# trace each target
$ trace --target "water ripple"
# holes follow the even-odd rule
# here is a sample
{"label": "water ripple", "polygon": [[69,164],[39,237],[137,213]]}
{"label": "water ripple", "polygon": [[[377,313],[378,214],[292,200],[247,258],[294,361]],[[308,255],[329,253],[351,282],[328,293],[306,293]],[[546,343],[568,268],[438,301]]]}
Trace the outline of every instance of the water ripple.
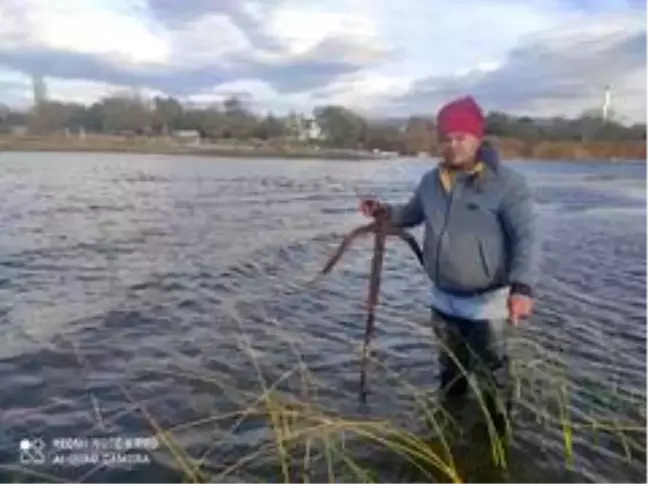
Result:
{"label": "water ripple", "polygon": [[[0,241],[0,375],[3,381],[0,462],[15,464],[15,444],[26,435],[48,438],[106,433],[125,436],[150,435],[149,424],[140,412],[144,406],[163,428],[185,428],[174,435],[184,448],[211,455],[205,466],[217,474],[273,438],[264,419],[254,414],[242,419],[235,413],[255,403],[263,386],[278,382],[277,391],[286,398],[302,398],[349,417],[364,415],[357,403],[359,356],[364,329],[371,240],[358,241],[329,276],[313,279],[346,232],[363,221],[355,212],[358,195],[374,194],[393,201],[405,201],[425,168],[422,161],[362,163],[174,159],[155,157],[1,155],[0,160],[0,203],[6,208],[0,223],[4,236]],[[527,468],[517,470],[520,481],[530,472],[544,480],[564,479],[564,436],[559,425],[538,424],[539,414],[556,419],[566,407],[575,423],[589,424],[593,421],[645,423],[646,281],[645,202],[618,189],[629,177],[566,170],[561,174],[529,164],[540,210],[545,255],[536,313],[520,331],[514,347],[515,364],[525,379],[515,451]],[[428,324],[426,278],[404,244],[389,241],[376,323],[375,358],[371,371],[372,417],[407,422],[415,421],[413,389],[430,393],[436,386],[438,345]],[[578,427],[573,438],[575,460],[571,478],[590,480],[644,480],[645,466],[627,458],[627,450],[645,455],[645,434],[598,431],[596,446],[593,431]],[[154,454],[157,464],[128,479],[176,479],[177,463],[162,449]],[[256,481],[279,470],[274,462],[262,459],[240,470],[236,477]],[[116,470],[92,478],[124,477]]]}

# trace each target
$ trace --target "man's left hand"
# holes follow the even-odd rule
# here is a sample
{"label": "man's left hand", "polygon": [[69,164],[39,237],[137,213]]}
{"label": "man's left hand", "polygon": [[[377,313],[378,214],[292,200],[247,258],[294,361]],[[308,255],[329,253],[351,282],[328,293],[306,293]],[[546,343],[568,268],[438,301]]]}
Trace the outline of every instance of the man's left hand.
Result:
{"label": "man's left hand", "polygon": [[533,308],[533,299],[527,296],[516,294],[512,294],[508,300],[509,322],[512,326],[517,326],[521,318],[525,318],[531,315]]}

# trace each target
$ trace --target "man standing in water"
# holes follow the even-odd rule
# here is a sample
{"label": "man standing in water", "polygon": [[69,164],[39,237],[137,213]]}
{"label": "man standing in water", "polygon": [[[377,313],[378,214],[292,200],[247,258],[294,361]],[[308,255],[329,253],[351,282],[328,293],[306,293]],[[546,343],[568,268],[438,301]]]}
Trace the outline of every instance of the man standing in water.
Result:
{"label": "man standing in water", "polygon": [[426,270],[432,283],[431,300],[433,322],[442,338],[440,385],[446,404],[465,394],[468,388],[467,373],[474,372],[478,379],[486,408],[499,434],[504,433],[511,405],[512,387],[504,335],[507,325],[517,326],[520,320],[531,314],[533,305],[533,289],[537,279],[538,253],[535,216],[530,192],[524,178],[510,168],[501,164],[497,153],[484,139],[485,122],[481,109],[472,97],[468,96],[451,101],[439,111],[437,118],[437,132],[443,159],[436,168],[425,174],[408,202],[401,205],[388,204],[372,199],[361,200],[360,211],[371,218],[384,213],[393,225],[406,228],[424,224],[425,230],[423,249]]}

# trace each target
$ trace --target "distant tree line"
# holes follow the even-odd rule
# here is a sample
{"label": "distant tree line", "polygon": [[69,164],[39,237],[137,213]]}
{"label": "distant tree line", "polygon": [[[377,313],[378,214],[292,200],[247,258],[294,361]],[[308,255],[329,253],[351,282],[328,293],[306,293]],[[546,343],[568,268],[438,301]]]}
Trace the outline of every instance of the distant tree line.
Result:
{"label": "distant tree line", "polygon": [[[16,111],[0,104],[0,133],[9,133],[21,129],[33,134],[47,134],[61,132],[75,133],[79,132],[139,136],[165,136],[181,130],[196,130],[204,140],[235,140],[243,142],[264,141],[317,145],[321,147],[378,150],[410,154],[435,151],[434,117],[412,116],[406,119],[368,119],[343,106],[331,105],[317,107],[309,117],[294,112],[284,116],[255,114],[240,98],[232,97],[221,103],[200,107],[187,105],[172,97],[156,97],[150,100],[132,93],[124,93],[104,98],[90,105],[52,101],[43,102],[26,111]],[[555,118],[547,119],[533,119],[529,117],[517,117],[498,112],[490,112],[487,116],[487,134],[493,137],[517,139],[527,146],[547,141],[606,141],[615,142],[646,140],[646,124],[624,125],[612,119],[604,120],[595,112],[588,112],[576,119]]]}

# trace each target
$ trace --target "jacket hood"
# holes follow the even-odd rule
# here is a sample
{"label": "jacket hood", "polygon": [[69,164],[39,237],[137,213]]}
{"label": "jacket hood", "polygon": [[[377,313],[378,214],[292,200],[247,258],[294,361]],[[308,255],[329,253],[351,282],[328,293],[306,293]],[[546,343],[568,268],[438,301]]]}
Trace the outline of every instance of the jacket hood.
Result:
{"label": "jacket hood", "polygon": [[489,141],[483,141],[477,152],[477,156],[479,160],[483,161],[493,172],[497,172],[500,166],[500,157],[498,152]]}

